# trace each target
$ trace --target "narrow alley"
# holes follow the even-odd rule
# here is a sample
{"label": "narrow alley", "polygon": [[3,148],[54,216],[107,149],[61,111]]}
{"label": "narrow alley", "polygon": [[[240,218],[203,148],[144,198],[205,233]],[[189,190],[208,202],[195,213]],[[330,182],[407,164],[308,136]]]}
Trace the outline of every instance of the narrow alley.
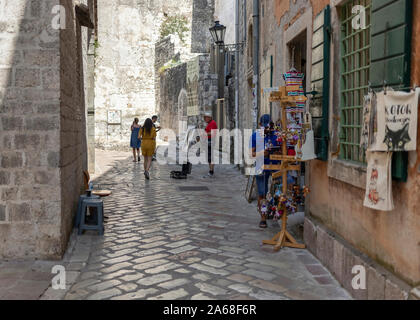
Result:
{"label": "narrow alley", "polygon": [[95,186],[113,189],[113,195],[105,200],[106,231],[104,237],[98,237],[95,233],[79,236],[73,235],[69,250],[61,263],[66,267],[68,290],[47,290],[41,299],[125,299],[169,299],[215,299],[242,300],[249,299],[272,300],[297,299],[350,299],[349,294],[338,284],[327,270],[306,250],[285,248],[275,254],[272,247],[262,245],[262,240],[270,238],[280,230],[278,222],[271,222],[267,230],[258,229],[258,218],[255,211],[255,203],[249,204],[244,198],[245,177],[241,175],[231,166],[217,167],[215,179],[202,179],[206,171],[205,166],[194,167],[188,180],[170,180],[169,173],[178,166],[161,166],[154,162],[150,181],[145,181],[141,168],[143,164],[132,163],[129,153],[97,151],[98,175],[95,180]]}

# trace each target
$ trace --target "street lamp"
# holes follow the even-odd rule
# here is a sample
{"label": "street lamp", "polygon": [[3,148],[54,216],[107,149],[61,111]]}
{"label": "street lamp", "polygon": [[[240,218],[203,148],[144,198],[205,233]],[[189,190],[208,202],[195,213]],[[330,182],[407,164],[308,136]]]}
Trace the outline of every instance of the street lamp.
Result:
{"label": "street lamp", "polygon": [[218,45],[223,45],[226,31],[226,27],[225,26],[220,24],[219,21],[215,21],[215,25],[213,27],[209,28],[211,34],[214,42]]}

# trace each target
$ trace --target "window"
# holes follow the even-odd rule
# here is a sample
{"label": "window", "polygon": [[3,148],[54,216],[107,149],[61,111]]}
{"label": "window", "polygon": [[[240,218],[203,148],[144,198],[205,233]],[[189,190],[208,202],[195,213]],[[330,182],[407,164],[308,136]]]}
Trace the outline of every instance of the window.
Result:
{"label": "window", "polygon": [[[348,2],[342,7],[341,16],[341,107],[340,155],[340,159],[362,163],[366,162],[365,155],[360,150],[360,138],[362,123],[363,96],[367,94],[370,76],[370,30],[371,0],[354,0]],[[356,5],[363,5],[366,9],[366,29],[354,29],[352,23],[357,14],[352,14],[352,8]]]}

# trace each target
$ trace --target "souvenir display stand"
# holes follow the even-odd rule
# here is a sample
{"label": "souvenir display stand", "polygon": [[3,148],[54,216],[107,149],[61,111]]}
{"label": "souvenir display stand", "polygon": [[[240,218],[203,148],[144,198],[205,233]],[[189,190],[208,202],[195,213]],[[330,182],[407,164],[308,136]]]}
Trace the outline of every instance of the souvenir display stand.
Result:
{"label": "souvenir display stand", "polygon": [[[288,192],[288,182],[287,180],[289,171],[300,171],[303,160],[300,160],[299,157],[288,155],[286,140],[283,141],[280,154],[274,155],[270,155],[270,160],[282,161],[280,165],[268,165],[264,166],[265,169],[275,171],[272,175],[273,181],[281,177],[282,179],[282,191],[285,196]],[[308,99],[304,96],[289,96],[287,92],[298,90],[299,86],[289,86],[285,87],[280,87],[278,92],[271,93],[270,102],[280,102],[281,108],[281,126],[283,131],[288,127],[287,108],[296,106],[296,103],[303,103]],[[297,242],[291,234],[287,231],[288,209],[284,207],[281,208],[283,213],[281,217],[282,223],[281,231],[270,240],[264,240],[262,244],[274,245],[274,250],[277,251],[284,247],[304,249],[306,246]],[[305,196],[309,189],[305,188]],[[280,210],[281,203],[279,203],[278,208]]]}

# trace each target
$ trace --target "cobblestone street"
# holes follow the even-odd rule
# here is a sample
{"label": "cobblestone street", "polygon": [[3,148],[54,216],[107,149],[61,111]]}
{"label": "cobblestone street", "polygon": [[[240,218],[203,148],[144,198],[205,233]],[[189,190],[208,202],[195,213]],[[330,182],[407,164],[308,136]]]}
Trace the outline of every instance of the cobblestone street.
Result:
{"label": "cobblestone street", "polygon": [[[278,222],[271,222],[266,230],[259,230],[255,204],[248,204],[243,195],[247,180],[233,167],[217,167],[217,177],[209,180],[202,177],[206,172],[206,166],[194,167],[189,180],[170,180],[169,172],[179,166],[160,166],[154,163],[150,181],[145,182],[141,164],[132,163],[129,154],[98,152],[97,157],[100,166],[95,185],[113,190],[113,195],[105,200],[106,232],[103,238],[93,234],[74,236],[63,262],[67,271],[68,291],[48,289],[42,299],[255,299],[346,299],[350,298],[329,273],[307,250],[297,250],[286,248],[274,254],[272,247],[261,245],[262,240],[270,238],[279,230]],[[181,191],[184,186],[207,187],[208,191]]]}

